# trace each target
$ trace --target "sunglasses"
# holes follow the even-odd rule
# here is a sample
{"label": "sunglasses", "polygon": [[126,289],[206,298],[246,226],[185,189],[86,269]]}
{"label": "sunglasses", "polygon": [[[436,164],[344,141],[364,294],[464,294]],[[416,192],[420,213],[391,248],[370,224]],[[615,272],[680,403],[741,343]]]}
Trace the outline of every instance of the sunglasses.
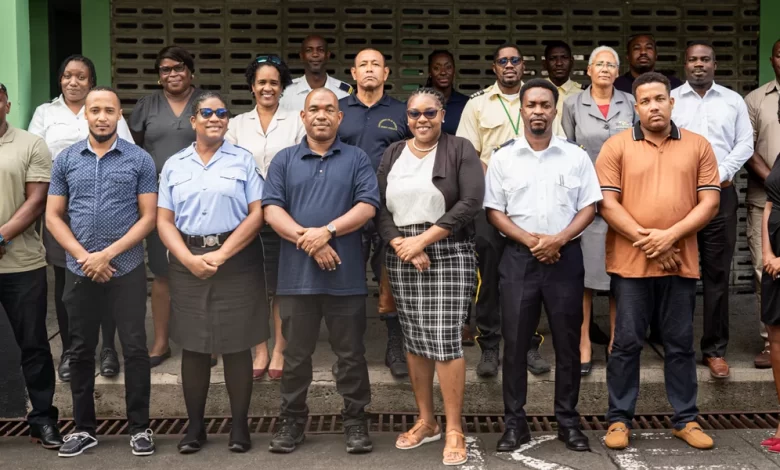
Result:
{"label": "sunglasses", "polygon": [[184,72],[187,68],[185,64],[184,63],[180,63],[176,65],[171,67],[172,66],[161,66],[160,65],[159,70],[162,75],[167,75],[171,73],[173,71],[179,73],[180,73]]}
{"label": "sunglasses", "polygon": [[281,65],[282,61],[280,57],[275,55],[260,55],[262,56],[258,56],[255,60],[256,63],[265,63],[269,62],[276,65]]}
{"label": "sunglasses", "polygon": [[514,56],[513,57],[507,58],[506,57],[500,58],[495,61],[498,65],[505,68],[510,61],[512,65],[517,65],[523,61],[522,57]]}
{"label": "sunglasses", "polygon": [[414,109],[407,109],[407,115],[409,119],[415,120],[419,119],[421,115],[426,117],[428,119],[434,119],[438,114],[441,108],[430,108],[422,112],[418,110]]}
{"label": "sunglasses", "polygon": [[208,119],[215,114],[218,119],[226,119],[228,116],[228,110],[224,108],[213,109],[211,108],[199,108],[199,113],[204,119]]}

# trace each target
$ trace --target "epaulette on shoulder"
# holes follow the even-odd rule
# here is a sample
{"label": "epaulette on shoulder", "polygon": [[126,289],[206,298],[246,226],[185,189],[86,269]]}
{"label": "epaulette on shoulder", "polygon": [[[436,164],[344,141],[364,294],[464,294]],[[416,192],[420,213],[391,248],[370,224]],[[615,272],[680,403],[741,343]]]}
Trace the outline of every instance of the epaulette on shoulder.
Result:
{"label": "epaulette on shoulder", "polygon": [[344,82],[341,82],[340,86],[339,84],[339,89],[340,89],[348,94],[353,94],[354,90],[352,86]]}
{"label": "epaulette on shoulder", "polygon": [[581,145],[574,141],[570,140],[567,139],[566,142],[570,144],[574,145],[580,148],[581,149],[585,150],[585,147]]}
{"label": "epaulette on shoulder", "polygon": [[516,140],[513,138],[499,145],[494,148],[493,152],[495,152],[511,144]]}
{"label": "epaulette on shoulder", "polygon": [[469,99],[472,99],[482,95],[485,94],[485,93],[487,89],[483,89],[474,93],[469,96]]}

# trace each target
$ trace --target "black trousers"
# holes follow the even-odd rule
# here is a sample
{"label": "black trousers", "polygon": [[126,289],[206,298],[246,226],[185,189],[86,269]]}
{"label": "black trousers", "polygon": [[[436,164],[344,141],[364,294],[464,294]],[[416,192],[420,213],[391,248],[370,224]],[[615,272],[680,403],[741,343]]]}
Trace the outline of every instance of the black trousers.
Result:
{"label": "black trousers", "polygon": [[65,290],[63,300],[69,315],[71,343],[71,385],[74,418],[76,431],[87,432],[94,435],[96,427],[94,396],[95,372],[95,353],[99,338],[101,319],[104,315],[112,315],[116,323],[124,358],[126,406],[130,433],[135,434],[149,428],[150,368],[146,339],[145,323],[147,291],[145,266],[141,264],[128,274],[114,278],[103,284],[94,282],[67,270]]}
{"label": "black trousers", "polygon": [[609,407],[607,418],[609,423],[622,422],[630,426],[634,416],[640,383],[640,357],[650,319],[656,319],[664,349],[664,372],[667,397],[675,413],[671,420],[677,430],[698,416],[697,400],[697,381],[693,335],[693,314],[695,306],[696,280],[674,276],[646,278],[624,278],[612,274],[611,290],[616,299],[617,313],[614,340],[607,368],[607,383],[609,395]]}
{"label": "black trousers", "polygon": [[722,189],[720,196],[720,207],[716,216],[697,234],[701,267],[701,275],[704,291],[704,312],[703,336],[701,340],[701,349],[703,357],[725,357],[729,337],[729,314],[728,295],[731,265],[734,253],[737,236],[737,221],[738,195],[733,185]]}
{"label": "black trousers", "polygon": [[21,351],[21,365],[32,409],[26,418],[30,424],[55,424],[57,419],[57,410],[52,406],[55,387],[55,371],[49,343],[46,325],[47,303],[47,284],[46,267],[31,271],[19,273],[0,274],[0,304],[6,313],[16,341]]}
{"label": "black trousers", "polygon": [[312,381],[312,356],[315,350],[323,316],[329,332],[329,341],[332,349],[338,358],[338,374],[336,378],[337,389],[344,399],[343,419],[346,426],[365,422],[365,407],[370,403],[371,395],[367,364],[365,358],[364,334],[366,327],[366,296],[301,295],[297,296],[279,296],[283,335],[287,343],[284,353],[284,372],[281,382],[281,417],[305,421],[309,411],[306,402],[308,389]]}
{"label": "black trousers", "polygon": [[580,357],[579,348],[582,319],[582,299],[584,291],[584,269],[582,251],[578,239],[560,248],[561,259],[556,263],[549,265],[539,262],[526,247],[513,243],[508,244],[503,254],[499,268],[504,342],[504,354],[502,367],[504,408],[506,428],[525,426],[526,415],[524,408],[527,397],[527,352],[540,318],[542,305],[547,313],[552,334],[556,360],[554,409],[559,426],[578,427],[579,415],[577,408],[580,384]]}
{"label": "black trousers", "polygon": [[499,268],[506,241],[496,228],[487,221],[485,210],[481,210],[475,220],[475,245],[478,258],[478,268],[480,279],[475,311],[475,322],[478,330],[477,341],[481,349],[498,349],[501,337],[501,318],[499,296]]}

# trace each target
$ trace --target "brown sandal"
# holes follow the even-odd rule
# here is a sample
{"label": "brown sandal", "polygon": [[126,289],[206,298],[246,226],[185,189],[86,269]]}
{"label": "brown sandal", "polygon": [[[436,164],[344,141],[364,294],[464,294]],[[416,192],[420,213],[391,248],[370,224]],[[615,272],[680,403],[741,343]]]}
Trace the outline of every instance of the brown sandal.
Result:
{"label": "brown sandal", "polygon": [[464,434],[455,430],[451,430],[446,433],[447,438],[451,435],[456,436],[463,440],[463,445],[459,447],[456,447],[446,444],[443,453],[443,459],[442,463],[447,466],[454,466],[461,465],[467,462],[468,458],[466,447]]}
{"label": "brown sandal", "polygon": [[[419,419],[411,430],[400,435],[398,437],[396,441],[396,448],[402,450],[409,450],[417,448],[424,444],[440,440],[441,436],[441,431],[437,424],[435,427],[429,424],[424,419]],[[405,439],[408,443],[408,446],[400,443],[401,439]],[[416,433],[421,430],[425,430],[425,433],[421,436]]]}

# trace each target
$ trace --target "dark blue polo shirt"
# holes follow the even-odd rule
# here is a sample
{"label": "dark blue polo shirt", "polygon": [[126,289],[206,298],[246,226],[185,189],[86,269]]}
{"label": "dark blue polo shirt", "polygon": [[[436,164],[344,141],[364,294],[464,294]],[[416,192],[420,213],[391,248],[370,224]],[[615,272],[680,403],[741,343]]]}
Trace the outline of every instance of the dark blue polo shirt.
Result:
{"label": "dark blue polo shirt", "polygon": [[411,137],[407,122],[405,103],[399,101],[385,94],[376,104],[369,108],[357,99],[356,93],[339,100],[340,110],[345,114],[339,128],[339,137],[342,142],[361,148],[369,157],[373,168],[377,172],[384,151],[391,143]]}
{"label": "dark blue polo shirt", "polygon": [[[337,139],[323,157],[312,153],[305,138],[299,145],[283,149],[273,159],[268,171],[262,201],[263,206],[275,205],[284,209],[296,222],[304,227],[322,227],[345,214],[360,202],[368,203],[379,209],[379,196],[377,178],[366,153],[356,147],[342,143]],[[362,252],[361,230],[348,234],[338,236],[329,243],[340,257],[341,263],[335,271],[322,270],[314,259],[285,239],[281,240],[277,295],[310,295],[321,294],[342,296],[367,294],[365,264]]]}
{"label": "dark blue polo shirt", "polygon": [[453,90],[446,104],[444,120],[442,127],[442,131],[451,135],[455,135],[465,106],[469,99],[469,97],[454,90]]}

